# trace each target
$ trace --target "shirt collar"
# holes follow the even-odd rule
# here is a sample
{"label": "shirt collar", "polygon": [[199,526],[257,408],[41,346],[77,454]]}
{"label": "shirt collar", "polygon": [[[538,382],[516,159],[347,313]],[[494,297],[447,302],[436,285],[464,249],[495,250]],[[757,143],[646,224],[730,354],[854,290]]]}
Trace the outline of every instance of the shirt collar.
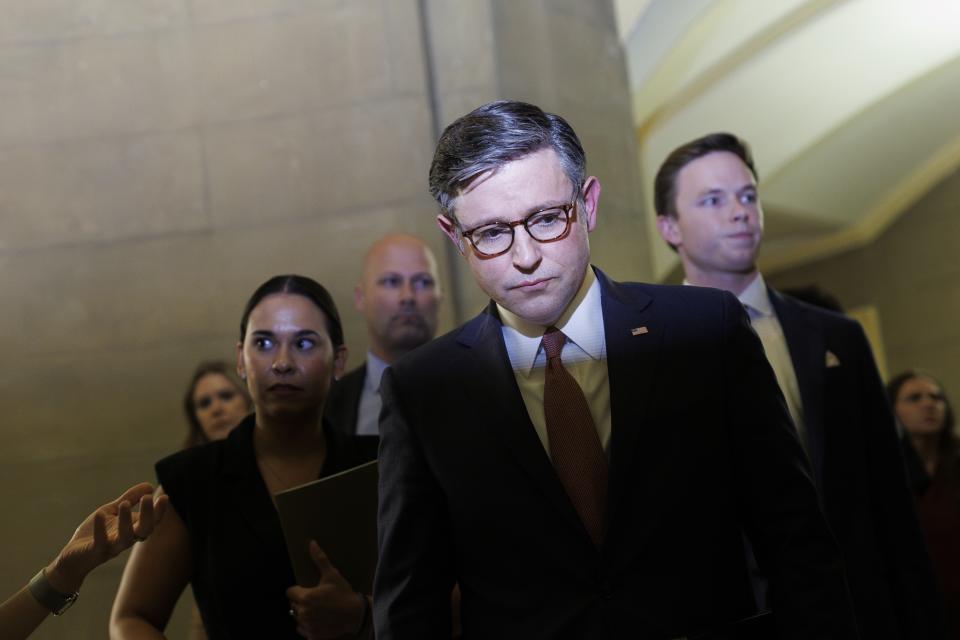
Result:
{"label": "shirt collar", "polygon": [[758,272],[757,276],[741,293],[738,298],[741,303],[763,317],[770,317],[774,315],[774,311],[771,303],[766,285],[762,275]]}
{"label": "shirt collar", "polygon": [[364,384],[366,389],[374,392],[378,390],[382,376],[385,370],[389,365],[370,351],[368,351],[366,359],[366,375]]}
{"label": "shirt collar", "polygon": [[[602,330],[603,324],[600,285],[592,269],[588,266],[583,282],[569,305],[555,324],[567,337],[568,341],[576,345],[591,359],[599,360],[605,357],[605,338]],[[497,303],[497,308],[503,323],[503,333],[509,357],[513,368],[527,375],[532,371],[541,350],[541,339],[547,327],[527,322]]]}
{"label": "shirt collar", "polygon": [[[774,310],[771,303],[766,285],[761,273],[757,272],[757,275],[751,283],[744,289],[738,297],[738,300],[746,307],[751,309],[760,316],[765,317],[770,317],[774,315]],[[685,286],[693,286],[688,280],[684,279],[682,284]]]}

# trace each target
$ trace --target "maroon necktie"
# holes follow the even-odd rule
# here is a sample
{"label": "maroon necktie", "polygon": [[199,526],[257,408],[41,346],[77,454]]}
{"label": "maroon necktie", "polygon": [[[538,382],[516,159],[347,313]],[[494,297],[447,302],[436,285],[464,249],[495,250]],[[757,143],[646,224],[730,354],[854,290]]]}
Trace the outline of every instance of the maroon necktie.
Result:
{"label": "maroon necktie", "polygon": [[608,479],[608,464],[583,391],[561,362],[561,352],[567,337],[555,327],[549,327],[543,337],[543,345],[548,359],[545,371],[544,396],[545,420],[552,463],[571,501],[594,543],[599,547],[603,538],[604,513]]}

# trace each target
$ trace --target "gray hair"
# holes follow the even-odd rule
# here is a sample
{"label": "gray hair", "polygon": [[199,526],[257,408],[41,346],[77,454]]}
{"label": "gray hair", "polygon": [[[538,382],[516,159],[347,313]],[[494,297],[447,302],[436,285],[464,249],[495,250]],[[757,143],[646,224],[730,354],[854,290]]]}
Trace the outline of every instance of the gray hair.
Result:
{"label": "gray hair", "polygon": [[487,103],[456,120],[445,129],[438,142],[429,173],[429,190],[440,206],[443,214],[454,219],[453,200],[480,175],[550,146],[557,154],[565,173],[574,187],[574,194],[579,194],[585,179],[586,157],[576,133],[562,117],[542,111],[539,107],[524,102],[503,100]]}

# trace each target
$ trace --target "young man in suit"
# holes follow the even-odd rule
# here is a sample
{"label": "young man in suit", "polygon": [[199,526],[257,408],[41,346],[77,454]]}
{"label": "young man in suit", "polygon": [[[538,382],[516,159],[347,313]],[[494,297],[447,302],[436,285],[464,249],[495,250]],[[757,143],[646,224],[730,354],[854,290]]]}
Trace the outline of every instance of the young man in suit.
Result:
{"label": "young man in suit", "polygon": [[[789,639],[856,638],[838,551],[820,510],[808,466],[773,376],[741,305],[728,292],[615,282],[591,266],[588,236],[598,223],[599,180],[586,174],[584,151],[568,122],[526,103],[503,101],[484,105],[451,124],[440,138],[430,172],[430,189],[440,204],[439,226],[462,254],[480,287],[493,299],[487,309],[471,321],[400,359],[383,375],[380,455],[379,562],[375,584],[375,625],[378,640],[448,638],[450,586],[460,582],[462,632],[468,638],[770,638],[773,633]],[[741,542],[746,529],[775,587],[775,630],[741,622],[756,612]]]}
{"label": "young man in suit", "polygon": [[325,412],[337,428],[351,434],[373,436],[378,435],[378,419],[381,403],[379,388],[383,371],[398,358],[432,339],[436,333],[438,309],[442,296],[436,259],[430,249],[417,237],[405,234],[392,234],[380,239],[370,247],[364,259],[362,276],[354,291],[354,303],[365,319],[370,346],[364,364],[343,376],[331,389]]}
{"label": "young man in suit", "polygon": [[661,166],[655,181],[655,204],[660,235],[678,252],[688,284],[723,289],[737,296],[746,309],[773,368],[802,442],[812,463],[827,517],[842,551],[859,630],[864,639],[895,639],[943,638],[934,580],[908,489],[893,420],[868,343],[859,325],[848,317],[785,297],[765,284],[756,262],[762,238],[763,217],[752,156],[747,144],[731,134],[715,133],[692,141],[674,150]]}

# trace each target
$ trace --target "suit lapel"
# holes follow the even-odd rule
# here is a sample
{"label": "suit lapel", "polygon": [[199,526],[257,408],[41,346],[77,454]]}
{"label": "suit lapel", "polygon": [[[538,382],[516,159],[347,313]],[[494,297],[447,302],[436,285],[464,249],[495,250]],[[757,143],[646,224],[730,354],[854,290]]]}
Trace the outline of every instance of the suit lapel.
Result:
{"label": "suit lapel", "polygon": [[803,308],[772,289],[767,290],[783,331],[797,379],[803,407],[803,421],[806,430],[811,459],[818,485],[822,486],[823,457],[824,459],[823,393],[826,348],[824,344],[822,330],[812,315],[805,312]]}
{"label": "suit lapel", "polygon": [[331,386],[325,409],[325,415],[330,418],[336,428],[345,433],[352,435],[356,434],[360,401],[366,377],[366,362],[359,367],[348,373]]}
{"label": "suit lapel", "polygon": [[350,381],[349,387],[345,389],[346,399],[345,397],[347,415],[349,419],[348,424],[352,426],[351,434],[356,434],[359,415],[359,406],[365,383],[367,371],[366,362],[357,369],[356,375]]}
{"label": "suit lapel", "polygon": [[558,477],[531,422],[507,354],[495,305],[491,302],[487,310],[464,326],[458,337],[458,342],[469,348],[466,357],[472,362],[459,370],[468,372],[470,378],[464,385],[476,411],[476,422],[491,430],[498,442],[502,443],[535,485],[537,485],[566,521],[583,532],[585,540],[590,543],[589,538]]}
{"label": "suit lapel", "polygon": [[614,520],[617,508],[625,491],[632,490],[627,485],[630,468],[634,465],[643,423],[651,402],[650,396],[665,328],[653,312],[652,298],[643,292],[630,292],[608,279],[599,269],[596,273],[602,288],[602,303],[610,396],[612,432],[609,448],[610,470],[607,510],[607,523],[608,529]]}

